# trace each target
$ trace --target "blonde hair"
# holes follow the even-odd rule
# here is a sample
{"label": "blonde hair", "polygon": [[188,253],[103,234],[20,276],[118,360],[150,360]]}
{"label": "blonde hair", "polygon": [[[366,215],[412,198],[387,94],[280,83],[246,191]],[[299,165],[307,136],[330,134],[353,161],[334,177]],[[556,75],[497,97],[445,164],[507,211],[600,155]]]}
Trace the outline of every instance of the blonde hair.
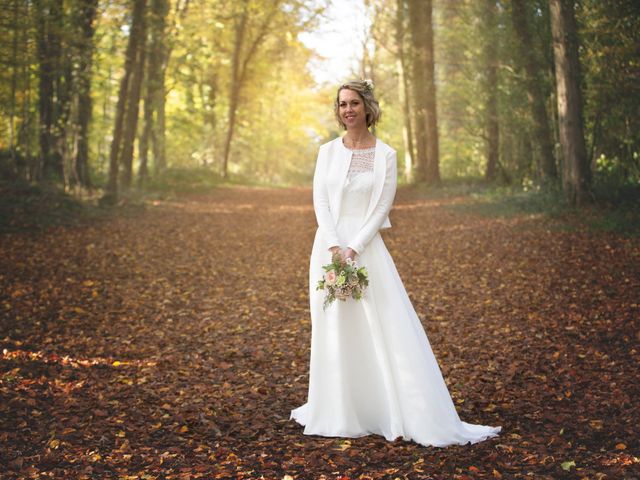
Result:
{"label": "blonde hair", "polygon": [[334,115],[339,125],[346,130],[346,126],[339,116],[339,95],[341,90],[346,89],[354,91],[359,94],[364,104],[367,126],[368,128],[375,125],[381,119],[381,112],[378,101],[375,98],[373,91],[373,83],[369,79],[357,81],[351,81],[341,85],[337,91],[334,106]]}

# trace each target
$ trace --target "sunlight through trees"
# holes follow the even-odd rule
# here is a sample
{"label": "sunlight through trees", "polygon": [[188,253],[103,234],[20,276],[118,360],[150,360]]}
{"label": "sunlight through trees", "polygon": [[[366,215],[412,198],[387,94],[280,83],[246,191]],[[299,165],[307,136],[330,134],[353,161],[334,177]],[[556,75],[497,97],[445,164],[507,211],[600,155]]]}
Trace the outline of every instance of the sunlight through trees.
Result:
{"label": "sunlight through trees", "polygon": [[[384,113],[376,133],[400,152],[402,180],[437,185],[441,179],[474,178],[526,188],[563,187],[568,204],[579,204],[589,200],[592,183],[637,184],[640,177],[640,88],[637,83],[640,10],[636,2],[621,0],[606,8],[596,1],[541,0],[461,1],[367,0],[357,9],[333,5],[329,16],[329,0],[198,0],[119,0],[107,3],[96,0],[2,0],[0,49],[6,64],[0,75],[0,177],[6,181],[55,182],[69,191],[100,190],[110,198],[178,171],[207,172],[217,181],[299,184],[310,182],[317,145],[342,133],[330,115],[336,85],[353,78],[372,78]],[[299,39],[299,34],[332,29],[365,26],[361,45],[348,45],[360,53],[360,65],[347,66],[328,84],[316,85],[310,66],[318,54]]]}

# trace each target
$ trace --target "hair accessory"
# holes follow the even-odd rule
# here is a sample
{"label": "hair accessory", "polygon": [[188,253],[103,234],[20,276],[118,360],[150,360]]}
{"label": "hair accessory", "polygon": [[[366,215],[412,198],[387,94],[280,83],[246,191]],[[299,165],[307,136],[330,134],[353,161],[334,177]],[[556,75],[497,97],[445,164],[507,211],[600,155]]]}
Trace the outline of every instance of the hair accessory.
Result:
{"label": "hair accessory", "polygon": [[364,79],[362,82],[364,86],[365,90],[372,92],[374,87],[372,80],[370,79]]}

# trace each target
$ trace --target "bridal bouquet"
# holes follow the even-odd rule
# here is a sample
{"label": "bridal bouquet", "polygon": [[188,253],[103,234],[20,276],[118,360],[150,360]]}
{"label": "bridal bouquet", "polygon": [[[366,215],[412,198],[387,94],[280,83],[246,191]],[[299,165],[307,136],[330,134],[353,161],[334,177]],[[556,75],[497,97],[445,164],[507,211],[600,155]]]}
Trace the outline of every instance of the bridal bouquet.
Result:
{"label": "bridal bouquet", "polygon": [[365,290],[369,283],[368,277],[368,273],[365,267],[359,267],[355,261],[349,258],[344,261],[339,253],[332,254],[332,262],[322,267],[325,271],[322,279],[318,281],[316,290],[326,290],[323,308],[324,309],[337,299],[344,301],[350,297],[356,300],[360,300]]}

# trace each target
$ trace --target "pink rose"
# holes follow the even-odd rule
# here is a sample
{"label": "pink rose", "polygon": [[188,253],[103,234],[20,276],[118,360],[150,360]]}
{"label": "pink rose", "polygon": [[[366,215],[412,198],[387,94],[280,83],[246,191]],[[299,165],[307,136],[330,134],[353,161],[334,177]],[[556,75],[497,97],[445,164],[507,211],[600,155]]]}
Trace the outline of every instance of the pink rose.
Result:
{"label": "pink rose", "polygon": [[327,285],[332,286],[335,284],[337,278],[337,274],[334,270],[330,270],[326,272],[324,277],[327,284]]}

